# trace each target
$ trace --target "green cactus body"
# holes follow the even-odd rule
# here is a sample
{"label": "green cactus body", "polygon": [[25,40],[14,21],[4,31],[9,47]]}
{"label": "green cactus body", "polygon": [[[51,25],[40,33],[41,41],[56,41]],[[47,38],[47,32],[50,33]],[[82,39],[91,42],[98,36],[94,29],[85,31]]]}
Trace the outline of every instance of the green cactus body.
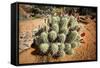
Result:
{"label": "green cactus body", "polygon": [[79,47],[78,46],[78,42],[72,42],[71,44],[71,48]]}
{"label": "green cactus body", "polygon": [[65,33],[63,34],[67,35],[69,31],[69,29],[65,27],[61,27],[60,29],[60,33]]}
{"label": "green cactus body", "polygon": [[54,31],[50,31],[49,34],[49,39],[52,43],[57,37],[57,33]]}
{"label": "green cactus body", "polygon": [[58,16],[53,16],[52,19],[52,24],[58,23],[56,24],[58,24],[60,20],[60,17]]}
{"label": "green cactus body", "polygon": [[75,53],[76,52],[72,49],[69,50],[65,52],[67,53],[65,54],[70,55],[74,55]]}
{"label": "green cactus body", "polygon": [[64,48],[65,52],[66,52],[70,50],[71,50],[71,44],[69,43],[65,43],[65,50]]}
{"label": "green cactus body", "polygon": [[50,14],[48,17],[48,24],[51,24],[52,22],[52,16]]}
{"label": "green cactus body", "polygon": [[75,41],[76,41],[80,42],[81,36],[79,34],[78,32],[78,34]]}
{"label": "green cactus body", "polygon": [[70,28],[76,30],[78,27],[78,23],[76,18],[72,16],[71,17]]}
{"label": "green cactus body", "polygon": [[58,33],[59,32],[59,28],[58,24],[52,24],[52,30],[56,31]]}
{"label": "green cactus body", "polygon": [[59,49],[60,50],[64,50],[65,46],[65,44],[63,43],[61,43],[58,45]]}
{"label": "green cactus body", "polygon": [[59,34],[58,37],[59,42],[60,42],[64,43],[66,38],[66,36],[63,32],[62,34]]}
{"label": "green cactus body", "polygon": [[40,36],[41,42],[46,43],[48,42],[48,34],[46,32],[42,32]]}
{"label": "green cactus body", "polygon": [[65,27],[65,25],[67,29],[69,21],[69,20],[67,16],[65,16],[61,18],[60,27]]}
{"label": "green cactus body", "polygon": [[52,56],[56,54],[57,54],[57,53],[59,49],[57,44],[53,43],[51,43],[50,47],[50,51],[52,55]]}
{"label": "green cactus body", "polygon": [[45,53],[43,54],[47,53],[48,49],[49,49],[49,45],[47,43],[43,43],[39,45],[39,48],[40,52]]}
{"label": "green cactus body", "polygon": [[71,43],[76,40],[78,33],[77,31],[70,31],[70,32],[67,37],[67,42],[70,43]]}
{"label": "green cactus body", "polygon": [[59,57],[64,57],[66,55],[64,50],[59,50],[61,51],[57,51],[59,52],[57,53]]}

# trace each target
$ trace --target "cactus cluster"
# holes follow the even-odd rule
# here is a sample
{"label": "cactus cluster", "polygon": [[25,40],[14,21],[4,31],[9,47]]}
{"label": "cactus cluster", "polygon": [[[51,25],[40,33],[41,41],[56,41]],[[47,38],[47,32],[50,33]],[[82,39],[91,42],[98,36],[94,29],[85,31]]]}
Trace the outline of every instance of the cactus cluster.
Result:
{"label": "cactus cluster", "polygon": [[[50,54],[51,56],[55,56],[55,55],[60,57],[64,57],[66,55],[71,55],[75,54],[74,48],[78,47],[80,44],[80,37],[81,39],[79,32],[78,34],[77,29],[71,30],[74,28],[78,27],[78,22],[71,21],[69,21],[73,19],[69,19],[71,18],[67,16],[67,17],[65,16],[63,17],[56,16],[52,16],[54,17],[51,17],[51,19],[49,19],[51,23],[48,23],[49,30],[48,31],[44,30],[45,31],[38,33],[40,34],[36,40],[38,48],[39,48],[40,53],[44,54],[48,54],[46,55]],[[68,24],[71,24],[69,27]]]}

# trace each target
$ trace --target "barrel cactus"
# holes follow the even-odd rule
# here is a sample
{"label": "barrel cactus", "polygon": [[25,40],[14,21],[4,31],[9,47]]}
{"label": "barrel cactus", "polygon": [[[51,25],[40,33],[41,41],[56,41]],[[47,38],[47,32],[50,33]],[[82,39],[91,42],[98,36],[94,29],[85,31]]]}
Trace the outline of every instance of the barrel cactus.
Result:
{"label": "barrel cactus", "polygon": [[74,48],[78,46],[79,45],[78,42],[72,42],[71,45],[72,48]]}
{"label": "barrel cactus", "polygon": [[63,50],[59,50],[61,51],[57,51],[59,52],[57,53],[59,57],[64,57],[65,55],[65,51]]}
{"label": "barrel cactus", "polygon": [[63,34],[67,35],[69,31],[69,29],[65,27],[61,27],[60,29],[60,33],[65,33]]}
{"label": "barrel cactus", "polygon": [[65,52],[66,52],[70,50],[71,50],[71,44],[69,43],[65,43],[65,50],[64,48]]}
{"label": "barrel cactus", "polygon": [[63,32],[62,34],[59,34],[58,37],[59,42],[60,42],[64,43],[66,38],[66,36]]}
{"label": "barrel cactus", "polygon": [[70,31],[67,37],[67,42],[70,43],[71,43],[75,40],[76,40],[78,33],[77,31]]}
{"label": "barrel cactus", "polygon": [[41,42],[46,43],[48,42],[48,34],[46,32],[42,32],[40,36]]}
{"label": "barrel cactus", "polygon": [[61,18],[60,27],[64,27],[64,26],[68,27],[69,19],[67,16],[65,16]]}
{"label": "barrel cactus", "polygon": [[70,21],[71,19],[70,24],[70,28],[74,30],[75,30],[79,27],[78,24],[77,19],[73,16],[69,17],[71,18]]}
{"label": "barrel cactus", "polygon": [[52,56],[56,55],[59,49],[57,44],[53,43],[51,43],[50,48],[50,52],[52,55]]}
{"label": "barrel cactus", "polygon": [[59,49],[60,50],[64,50],[65,46],[65,44],[63,43],[61,43],[58,45]]}
{"label": "barrel cactus", "polygon": [[57,33],[54,31],[50,31],[49,34],[49,39],[52,43],[57,37]]}
{"label": "barrel cactus", "polygon": [[71,47],[73,48],[78,47],[80,47],[81,43],[78,41],[73,41],[75,42],[71,43]]}
{"label": "barrel cactus", "polygon": [[60,22],[60,17],[58,16],[53,16],[52,19],[52,24],[58,23],[57,24]]}
{"label": "barrel cactus", "polygon": [[40,38],[40,36],[36,36],[38,37],[34,38],[34,45],[36,45],[37,46],[41,44],[42,42]]}
{"label": "barrel cactus", "polygon": [[75,53],[76,52],[72,49],[68,50],[66,52],[67,55],[74,55]]}
{"label": "barrel cactus", "polygon": [[48,49],[49,49],[49,45],[46,43],[41,43],[39,46],[39,48],[40,52],[44,54],[47,53]]}
{"label": "barrel cactus", "polygon": [[58,24],[52,24],[52,30],[56,31],[58,33],[59,32],[59,28]]}
{"label": "barrel cactus", "polygon": [[74,40],[80,42],[81,37],[79,33],[78,32],[76,39]]}

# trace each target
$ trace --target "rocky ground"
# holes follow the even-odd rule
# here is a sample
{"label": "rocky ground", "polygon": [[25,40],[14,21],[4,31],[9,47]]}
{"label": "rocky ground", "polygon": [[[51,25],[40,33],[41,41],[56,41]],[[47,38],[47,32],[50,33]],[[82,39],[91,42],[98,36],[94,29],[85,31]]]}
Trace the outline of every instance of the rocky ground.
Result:
{"label": "rocky ground", "polygon": [[79,23],[83,26],[83,28],[82,28],[80,33],[83,32],[84,34],[83,41],[84,39],[84,41],[79,48],[75,48],[76,54],[69,56],[71,55],[66,55],[65,57],[59,58],[54,58],[46,56],[41,56],[37,54],[35,49],[33,48],[31,48],[32,38],[32,31],[34,28],[38,28],[39,25],[43,25],[44,20],[42,19],[36,19],[34,20],[20,21],[19,25],[20,31],[20,33],[27,32],[29,33],[30,37],[30,44],[29,42],[28,47],[25,48],[20,46],[20,50],[22,50],[19,54],[19,62],[20,64],[35,63],[50,62],[56,62],[67,61],[71,61],[86,60],[96,60],[96,23],[90,20],[88,23],[88,24]]}

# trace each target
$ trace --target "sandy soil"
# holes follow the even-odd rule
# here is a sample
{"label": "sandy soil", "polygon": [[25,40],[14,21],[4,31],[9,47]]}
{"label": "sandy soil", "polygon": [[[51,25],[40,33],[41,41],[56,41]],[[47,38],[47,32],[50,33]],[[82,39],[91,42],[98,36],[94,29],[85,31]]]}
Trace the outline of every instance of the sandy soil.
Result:
{"label": "sandy soil", "polygon": [[[21,64],[34,63],[49,62],[53,62],[66,61],[70,61],[85,60],[96,60],[96,23],[95,23],[91,21],[92,22],[90,22],[86,25],[83,24],[85,28],[86,29],[82,30],[85,34],[85,36],[83,38],[85,43],[82,43],[80,47],[79,48],[75,48],[76,54],[69,56],[71,55],[66,55],[65,57],[61,58],[54,58],[46,56],[41,56],[37,54],[36,53],[34,48],[30,48],[26,50],[19,54],[19,63]],[[34,20],[22,21],[21,20],[19,25],[20,27],[20,32],[25,32],[26,31],[30,32],[30,36],[31,34],[32,29],[38,27],[38,25],[42,25],[43,23],[43,19],[36,19]]]}

